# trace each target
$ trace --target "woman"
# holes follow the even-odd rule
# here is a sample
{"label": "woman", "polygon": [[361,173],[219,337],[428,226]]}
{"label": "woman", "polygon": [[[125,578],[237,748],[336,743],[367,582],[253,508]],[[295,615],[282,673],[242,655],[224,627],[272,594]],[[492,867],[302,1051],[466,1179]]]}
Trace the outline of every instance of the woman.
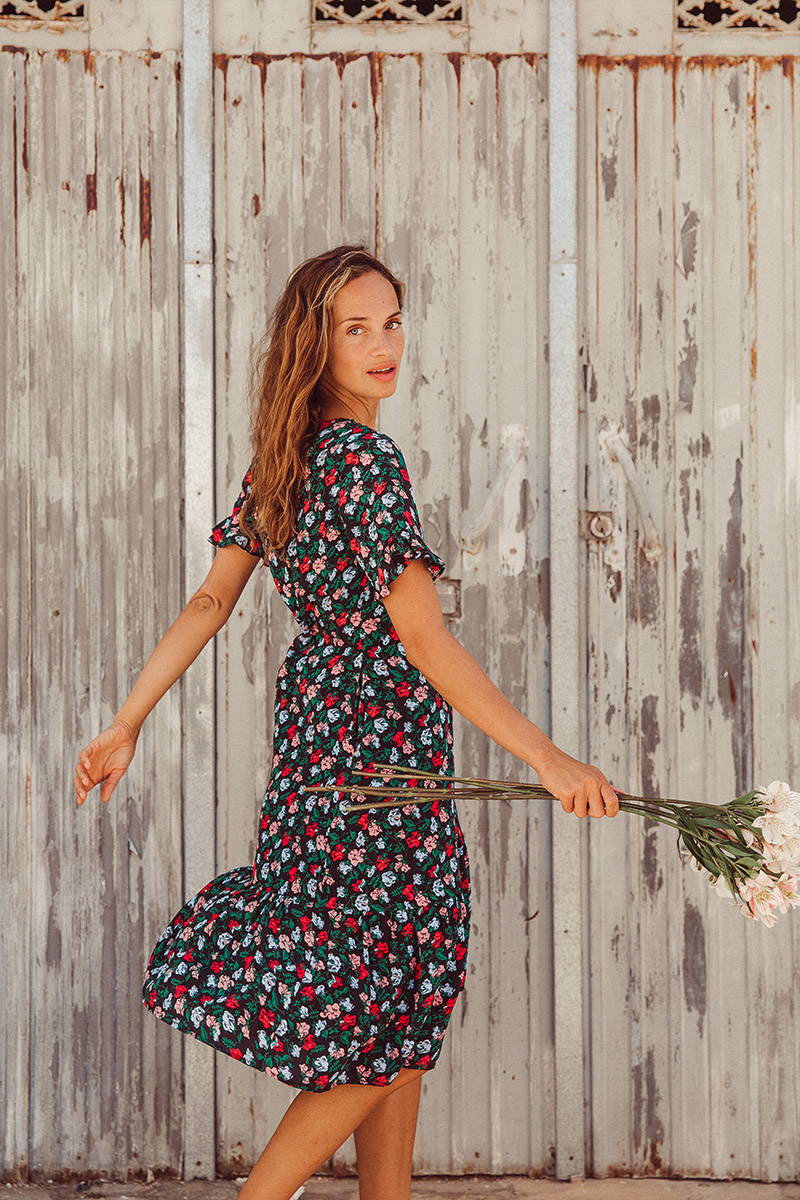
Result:
{"label": "woman", "polygon": [[[470,914],[469,858],[453,800],[344,813],[353,769],[388,761],[452,776],[452,707],[531,767],[568,812],[598,817],[618,812],[617,792],[600,770],[571,758],[508,702],[444,625],[434,581],[446,565],[425,543],[402,451],[378,426],[380,401],[394,393],[403,351],[403,284],[363,246],[344,245],[305,261],[289,277],[254,361],[251,463],[230,513],[208,538],[219,549],[206,578],[153,652],[111,725],[81,751],[74,778],[78,805],[98,782],[106,802],[131,761],[144,718],[229,618],[258,559],[269,566],[276,585],[301,627],[279,669],[276,684],[272,771],[263,802],[255,862],[221,874],[185,903],[159,937],[149,961],[142,991],[144,1005],[166,1022],[299,1090],[239,1193],[241,1200],[287,1200],[354,1133],[361,1200],[408,1200],[422,1077],[435,1066],[454,1004],[465,983]],[[306,792],[314,784],[341,785],[342,791]]]}

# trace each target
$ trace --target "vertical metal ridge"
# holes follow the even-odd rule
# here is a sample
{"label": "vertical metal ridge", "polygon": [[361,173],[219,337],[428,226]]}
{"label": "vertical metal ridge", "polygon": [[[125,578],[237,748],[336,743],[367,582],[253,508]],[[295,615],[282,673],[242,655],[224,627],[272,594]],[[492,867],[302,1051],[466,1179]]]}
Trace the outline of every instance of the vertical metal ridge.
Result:
{"label": "vertical metal ridge", "polygon": [[[577,308],[577,16],[575,0],[549,0],[548,12],[549,328],[549,463],[551,580],[558,582],[558,604],[551,604],[551,738],[568,752],[581,754],[584,677],[581,672],[579,647],[583,645],[579,616]],[[580,891],[573,886],[583,842],[580,821],[554,819],[552,829],[554,1035],[557,1082],[555,1098],[556,1177],[562,1179],[584,1174],[584,1142],[582,914]]]}
{"label": "vertical metal ridge", "polygon": [[[212,219],[213,190],[213,77],[210,0],[184,0],[182,9],[181,142],[181,204],[183,283],[182,371],[184,479],[184,593],[207,572],[209,549],[206,537],[214,519],[214,395]],[[182,824],[184,852],[184,895],[186,899],[215,875],[215,738],[208,724],[214,720],[214,655],[208,652],[182,680],[183,714]],[[207,1046],[187,1037],[184,1052],[184,1178],[215,1178],[215,1061]]]}

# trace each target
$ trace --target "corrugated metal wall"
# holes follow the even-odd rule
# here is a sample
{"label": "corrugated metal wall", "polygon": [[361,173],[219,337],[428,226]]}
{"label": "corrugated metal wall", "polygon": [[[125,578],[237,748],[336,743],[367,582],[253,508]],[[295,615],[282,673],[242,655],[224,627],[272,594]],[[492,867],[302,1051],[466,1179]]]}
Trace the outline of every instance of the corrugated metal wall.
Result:
{"label": "corrugated metal wall", "polygon": [[[774,778],[800,779],[800,635],[798,334],[800,133],[796,58],[672,59],[649,60],[583,59],[581,106],[583,135],[582,304],[587,508],[613,511],[614,535],[586,555],[590,746],[612,779],[646,794],[723,801]],[[591,828],[587,977],[592,1005],[591,1101],[594,1168],[794,1180],[800,1172],[800,1101],[788,1065],[800,1047],[794,1008],[800,928],[794,913],[770,929],[745,921],[679,862],[672,829],[648,822],[614,820]],[[663,551],[650,563],[645,552],[645,527],[623,475],[602,444],[616,430],[625,436]]]}
{"label": "corrugated metal wall", "polygon": [[[72,806],[74,753],[113,714],[148,654],[198,581],[181,576],[177,54],[7,50],[1,56],[2,140],[5,424],[10,515],[5,523],[8,807],[5,875],[12,887],[0,936],[14,968],[4,1023],[5,1170],[88,1173],[181,1167],[182,1038],[141,1011],[138,992],[146,952],[183,898],[180,704],[174,688],[146,722],[135,762],[109,805]],[[796,59],[689,60],[642,56],[581,60],[581,345],[586,509],[612,512],[612,539],[585,544],[586,746],[574,748],[632,791],[725,799],[761,780],[798,777],[798,556],[797,237],[798,143]],[[408,283],[406,368],[380,422],[405,447],[429,540],[449,565],[439,587],[451,628],[513,702],[548,728],[549,605],[559,601],[548,558],[546,61],[537,52],[507,53],[503,38],[465,53],[292,53],[279,29],[274,54],[218,52],[214,68],[217,418],[218,512],[227,510],[246,462],[245,382],[248,353],[291,267],[342,239],[371,244]],[[797,1024],[789,1026],[797,933],[790,917],[772,931],[744,923],[678,863],[672,831],[627,817],[584,824],[587,1171],[797,1178],[798,1101],[787,1066],[798,1052]],[[463,806],[474,884],[469,973],[438,1068],[425,1082],[414,1169],[455,1173],[553,1170],[551,821],[567,819],[557,806]],[[265,573],[259,573],[217,643],[217,871],[250,861],[269,763],[274,674],[295,629]],[[293,1093],[219,1054],[215,1056],[219,1172],[238,1172],[256,1156]],[[528,442],[480,553],[462,554],[459,543],[495,478],[505,437],[520,428]],[[536,778],[456,715],[459,771]],[[650,563],[632,493],[604,438],[624,434],[663,550]],[[353,1164],[351,1139],[335,1162]]]}
{"label": "corrugated metal wall", "polygon": [[110,720],[156,641],[182,605],[178,340],[177,170],[177,60],[173,56],[6,49],[0,56],[2,211],[0,253],[4,301],[2,350],[7,491],[3,527],[5,591],[4,816],[3,880],[9,886],[0,926],[5,987],[0,1073],[5,1094],[3,1167],[10,1172],[108,1171],[176,1161],[180,1154],[180,1111],[173,1102],[181,1077],[181,1047],[139,1016],[142,961],[164,909],[181,891],[180,821],[181,791],[179,690],[168,693],[142,731],[136,762],[106,808],[97,797],[78,810],[71,785],[77,751]]}

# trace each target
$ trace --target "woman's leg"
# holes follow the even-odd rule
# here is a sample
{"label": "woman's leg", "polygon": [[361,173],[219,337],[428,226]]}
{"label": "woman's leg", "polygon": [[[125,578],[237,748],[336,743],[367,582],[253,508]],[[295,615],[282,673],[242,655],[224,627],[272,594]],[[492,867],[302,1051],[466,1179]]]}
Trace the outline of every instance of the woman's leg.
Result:
{"label": "woman's leg", "polygon": [[413,1082],[384,1098],[375,1106],[354,1130],[359,1182],[359,1200],[410,1200],[413,1152],[420,1099],[423,1071]]}
{"label": "woman's leg", "polygon": [[386,1086],[351,1084],[337,1085],[324,1092],[300,1091],[292,1101],[238,1194],[238,1200],[287,1200],[343,1143],[375,1106],[422,1075],[422,1071],[403,1067],[395,1079]]}

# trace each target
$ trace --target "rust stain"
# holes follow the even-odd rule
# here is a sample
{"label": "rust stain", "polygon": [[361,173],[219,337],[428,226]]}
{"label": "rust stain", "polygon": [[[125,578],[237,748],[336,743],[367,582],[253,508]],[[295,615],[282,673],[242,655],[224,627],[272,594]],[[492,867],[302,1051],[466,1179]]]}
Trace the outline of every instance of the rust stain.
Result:
{"label": "rust stain", "polygon": [[83,51],[84,61],[84,69],[85,73],[95,76],[96,72],[96,59],[95,52],[89,49]]}
{"label": "rust stain", "polygon": [[17,163],[18,153],[17,114],[16,95],[14,95],[12,105],[12,119],[11,126],[13,149],[12,175],[13,179],[12,190],[12,196],[14,219],[14,227],[16,228],[18,224],[18,189],[19,185]]}
{"label": "rust stain", "polygon": [[120,173],[117,179],[120,201],[120,241],[125,245],[125,190],[124,169],[121,169]]}
{"label": "rust stain", "polygon": [[97,207],[97,136],[95,131],[93,147],[93,171],[86,174],[85,182],[86,202],[86,208],[87,212],[96,211]]}
{"label": "rust stain", "polygon": [[[682,55],[678,54],[654,55],[639,55],[635,54],[613,55],[584,54],[578,56],[578,65],[596,73],[613,71],[620,67],[626,67],[634,74],[643,69],[656,69],[676,71],[683,66],[716,74],[724,67],[748,65],[753,59],[753,54],[732,55],[714,54]],[[793,57],[784,55],[766,56],[758,55],[759,69],[768,70],[780,67],[785,75],[793,72]]]}
{"label": "rust stain", "polygon": [[535,584],[537,609],[541,613],[547,630],[551,625],[551,595],[550,572],[550,555],[540,558]]}
{"label": "rust stain", "polygon": [[261,210],[261,204],[259,195],[255,192],[252,197],[252,214],[255,218],[258,216]]}
{"label": "rust stain", "polygon": [[649,1047],[646,1052],[644,1062],[635,1063],[632,1068],[633,1088],[633,1139],[635,1150],[640,1160],[638,1173],[651,1175],[665,1171],[665,1163],[660,1152],[664,1139],[664,1125],[658,1114],[658,1106],[662,1098],[657,1082],[654,1048]]}
{"label": "rust stain", "polygon": [[452,52],[448,52],[445,56],[452,66],[456,81],[457,87],[460,88],[461,74],[461,67],[463,56],[461,53]]}
{"label": "rust stain", "polygon": [[[268,56],[261,52],[257,52],[252,55],[251,61],[258,67],[259,71],[261,92],[263,97],[265,91]],[[227,81],[227,70],[226,73],[226,83]]]}
{"label": "rust stain", "polygon": [[[326,61],[335,63],[341,77],[348,64],[367,58],[373,67],[386,58],[399,59],[413,57],[422,65],[426,54],[416,50],[392,52],[374,50],[370,51],[335,51],[314,53],[299,51],[271,54],[256,51],[246,55],[237,55],[218,52],[213,55],[213,67],[226,75],[229,62],[250,62],[259,67],[263,90],[267,63],[289,60],[302,64],[309,61]],[[529,51],[506,53],[488,51],[474,54],[467,52],[448,52],[441,56],[448,60],[453,68],[457,80],[460,84],[462,61],[468,59],[491,62],[495,69],[502,62],[520,59],[532,66],[537,66],[547,56]]]}
{"label": "rust stain", "polygon": [[376,136],[375,140],[376,152],[377,154],[378,138],[377,104],[382,93],[383,77],[383,55],[370,55],[370,84],[373,107],[376,115],[375,128]]}
{"label": "rust stain", "polygon": [[139,174],[139,204],[140,226],[140,247],[145,241],[150,239],[152,222],[151,195],[150,178],[144,177],[140,169]]}

